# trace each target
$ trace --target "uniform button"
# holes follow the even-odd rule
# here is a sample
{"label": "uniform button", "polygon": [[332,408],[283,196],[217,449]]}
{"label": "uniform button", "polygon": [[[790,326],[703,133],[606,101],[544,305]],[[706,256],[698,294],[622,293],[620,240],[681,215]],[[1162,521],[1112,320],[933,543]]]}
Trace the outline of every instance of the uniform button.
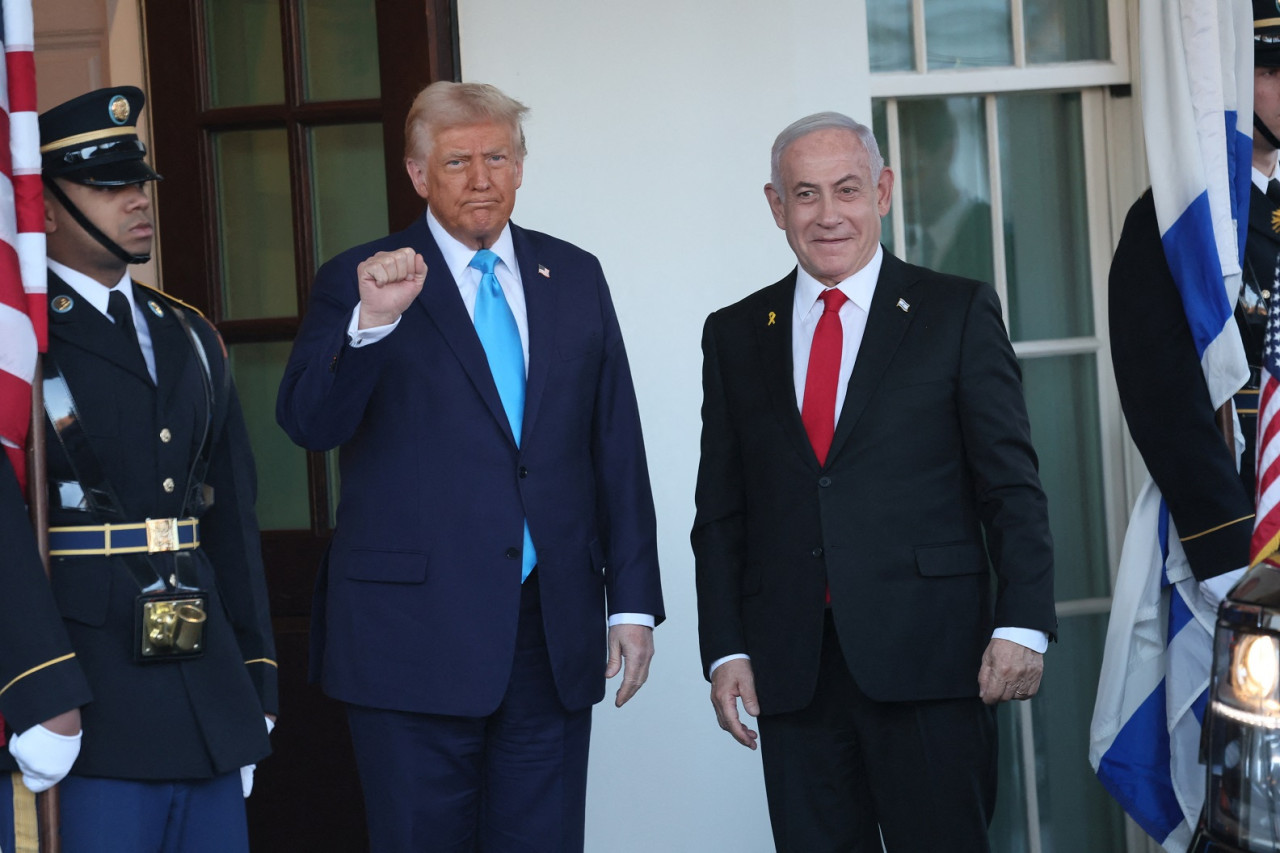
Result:
{"label": "uniform button", "polygon": [[160,440],[164,443],[170,443],[172,436],[171,431],[167,428],[162,428],[159,434]]}
{"label": "uniform button", "polygon": [[822,557],[824,552],[822,547],[816,547],[811,552],[813,557],[818,558]]}
{"label": "uniform button", "polygon": [[507,549],[505,556],[509,559],[516,559],[520,557],[520,552],[518,548],[512,547]]}
{"label": "uniform button", "polygon": [[528,477],[528,471],[526,467],[520,466],[518,469],[518,477],[522,479]]}
{"label": "uniform button", "polygon": [[819,486],[824,488],[828,487],[832,484],[832,480],[828,476],[824,476],[819,479],[818,484]]}
{"label": "uniform button", "polygon": [[165,478],[162,483],[163,490],[167,493],[172,493],[176,487],[173,478]]}

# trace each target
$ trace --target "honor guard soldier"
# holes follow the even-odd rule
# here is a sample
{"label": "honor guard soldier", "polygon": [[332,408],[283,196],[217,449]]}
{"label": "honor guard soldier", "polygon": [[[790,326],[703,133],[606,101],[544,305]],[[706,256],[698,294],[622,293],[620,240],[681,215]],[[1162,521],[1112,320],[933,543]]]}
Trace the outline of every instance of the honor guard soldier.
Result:
{"label": "honor guard soldier", "polygon": [[15,824],[35,825],[34,797],[22,790],[23,783],[33,792],[43,791],[63,778],[77,757],[81,740],[79,707],[91,700],[89,687],[57,612],[50,586],[43,570],[26,506],[7,455],[0,451],[0,546],[3,550],[4,570],[0,586],[0,709],[8,738],[8,747],[21,773],[0,774],[0,849],[11,850]]}
{"label": "honor guard soldier", "polygon": [[82,708],[84,734],[79,757],[62,786],[62,841],[70,851],[223,852],[248,850],[245,808],[254,764],[270,753],[268,734],[276,707],[276,664],[254,506],[256,483],[248,436],[222,343],[212,325],[191,307],[131,279],[127,266],[148,260],[154,236],[147,183],[161,178],[144,161],[145,150],[135,127],[145,96],[134,86],[88,92],[39,116],[48,256],[49,351],[43,365],[52,588],[72,647],[88,678],[94,700]]}
{"label": "honor guard soldier", "polygon": [[1235,571],[1247,565],[1254,522],[1254,481],[1257,405],[1268,301],[1277,287],[1277,256],[1280,251],[1280,184],[1276,173],[1280,136],[1280,11],[1275,0],[1254,0],[1254,130],[1252,144],[1252,184],[1241,293],[1234,312],[1250,370],[1249,383],[1234,396],[1243,452],[1228,446],[1220,421],[1233,422],[1229,412],[1215,413],[1185,311],[1164,254],[1150,189],[1130,209],[1110,270],[1109,295],[1111,348],[1119,395],[1131,435],[1167,505],[1192,570],[1213,608],[1239,577]]}

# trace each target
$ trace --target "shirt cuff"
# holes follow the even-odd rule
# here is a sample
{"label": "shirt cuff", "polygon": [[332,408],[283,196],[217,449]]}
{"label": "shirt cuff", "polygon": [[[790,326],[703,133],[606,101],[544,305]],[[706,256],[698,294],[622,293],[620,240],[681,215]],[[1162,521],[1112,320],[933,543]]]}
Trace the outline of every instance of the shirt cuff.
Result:
{"label": "shirt cuff", "polygon": [[360,307],[358,303],[353,310],[347,329],[347,335],[350,347],[358,348],[372,344],[382,340],[394,330],[398,325],[400,317],[390,324],[362,329],[359,328],[359,317]]}
{"label": "shirt cuff", "polygon": [[1018,628],[996,628],[993,632],[992,639],[1004,639],[1021,645],[1043,655],[1048,648],[1049,638],[1047,633],[1036,629]]}
{"label": "shirt cuff", "polygon": [[608,617],[608,626],[611,627],[622,624],[633,624],[640,625],[651,628],[655,627],[655,617],[649,614],[631,613],[617,613]]}
{"label": "shirt cuff", "polygon": [[737,654],[733,654],[722,657],[713,662],[709,668],[708,673],[709,678],[719,666],[729,661],[741,659],[750,660],[749,655],[742,653]]}

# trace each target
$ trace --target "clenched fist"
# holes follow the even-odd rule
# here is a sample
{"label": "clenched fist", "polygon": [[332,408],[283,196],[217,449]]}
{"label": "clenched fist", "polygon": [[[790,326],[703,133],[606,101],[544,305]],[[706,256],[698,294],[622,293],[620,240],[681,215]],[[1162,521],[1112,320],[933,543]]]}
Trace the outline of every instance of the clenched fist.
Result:
{"label": "clenched fist", "polygon": [[361,329],[392,324],[399,318],[421,291],[427,270],[423,257],[408,247],[389,252],[379,252],[361,263],[357,269],[360,298],[360,313],[358,325]]}

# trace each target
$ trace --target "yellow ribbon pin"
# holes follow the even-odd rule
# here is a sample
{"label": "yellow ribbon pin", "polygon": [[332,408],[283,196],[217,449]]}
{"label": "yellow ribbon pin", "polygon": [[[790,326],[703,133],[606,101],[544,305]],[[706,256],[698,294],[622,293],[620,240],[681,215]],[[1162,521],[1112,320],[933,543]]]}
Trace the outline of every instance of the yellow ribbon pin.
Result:
{"label": "yellow ribbon pin", "polygon": [[768,321],[767,325],[771,326],[775,324],[776,316],[775,312],[771,311],[768,315]]}

